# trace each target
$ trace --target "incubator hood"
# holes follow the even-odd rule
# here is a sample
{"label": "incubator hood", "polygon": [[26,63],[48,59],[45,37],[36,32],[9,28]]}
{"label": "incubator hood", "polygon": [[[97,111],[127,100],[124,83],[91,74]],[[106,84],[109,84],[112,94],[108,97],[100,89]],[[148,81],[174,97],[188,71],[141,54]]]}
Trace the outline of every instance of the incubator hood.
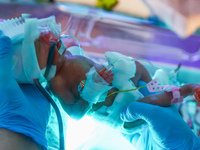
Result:
{"label": "incubator hood", "polygon": [[199,5],[200,7],[200,2],[196,0],[141,0],[106,0],[108,1],[100,0],[66,0],[57,0],[55,1],[62,2],[66,2],[84,5],[92,7],[97,7],[112,11],[113,12],[121,13],[129,15],[140,18],[151,19],[157,19],[165,24],[166,27],[170,29],[181,37],[185,38],[193,34],[200,26],[200,12]]}
{"label": "incubator hood", "polygon": [[75,36],[79,40],[81,44],[87,51],[104,53],[106,51],[115,51],[134,57],[140,57],[150,60],[168,63],[177,64],[181,63],[184,65],[196,67],[200,66],[200,36],[196,34],[183,38],[178,35],[171,30],[167,28],[160,25],[156,24],[155,20],[151,20],[138,18],[132,16],[126,15],[120,13],[110,12],[99,9],[79,5],[58,3],[57,5],[60,10],[65,13],[70,13],[69,19],[66,25],[63,29],[63,33]]}

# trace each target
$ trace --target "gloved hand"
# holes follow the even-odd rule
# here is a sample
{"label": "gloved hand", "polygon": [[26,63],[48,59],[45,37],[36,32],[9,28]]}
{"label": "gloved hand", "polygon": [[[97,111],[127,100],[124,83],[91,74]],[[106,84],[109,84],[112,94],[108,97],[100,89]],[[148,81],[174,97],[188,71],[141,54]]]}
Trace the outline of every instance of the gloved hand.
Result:
{"label": "gloved hand", "polygon": [[[138,141],[140,143],[139,147],[141,148],[139,149],[157,149],[184,150],[195,150],[200,149],[200,142],[183,119],[182,118],[178,112],[176,107],[174,105],[169,107],[163,107],[137,102],[132,102],[121,114],[121,119],[126,122],[130,122],[135,120],[138,119],[142,119],[146,121],[146,126],[144,127],[143,125],[143,130],[137,131],[128,137],[132,136],[132,143],[136,142],[137,145]],[[142,135],[145,134],[145,136]],[[143,139],[140,138],[142,137]]]}
{"label": "gloved hand", "polygon": [[4,35],[2,31],[0,29],[0,87],[2,87],[3,85],[4,88],[10,85],[7,83],[10,82],[11,78],[13,78],[12,75],[11,67],[13,66],[11,66],[12,60],[12,56],[13,50],[12,43],[9,37],[5,36]]}
{"label": "gloved hand", "polygon": [[[12,70],[12,60],[13,48],[11,40],[9,37],[3,35],[2,31],[0,31],[0,93],[1,101],[0,106],[5,106],[3,105],[9,103],[11,104],[12,102],[12,106],[17,105],[19,105],[17,104],[22,102],[20,101],[25,101],[25,99],[24,95],[21,90],[18,84],[14,78],[13,75],[11,68]],[[16,108],[20,108],[18,107],[16,106]],[[19,103],[16,103],[17,102]]]}
{"label": "gloved hand", "polygon": [[11,41],[9,37],[3,35],[0,29],[0,117],[1,127],[10,129],[10,130],[22,133],[33,138],[34,140],[44,146],[45,133],[46,127],[48,120],[50,105],[49,103],[38,89],[33,85],[29,84],[19,85],[13,76],[12,69],[12,59],[13,49]]}

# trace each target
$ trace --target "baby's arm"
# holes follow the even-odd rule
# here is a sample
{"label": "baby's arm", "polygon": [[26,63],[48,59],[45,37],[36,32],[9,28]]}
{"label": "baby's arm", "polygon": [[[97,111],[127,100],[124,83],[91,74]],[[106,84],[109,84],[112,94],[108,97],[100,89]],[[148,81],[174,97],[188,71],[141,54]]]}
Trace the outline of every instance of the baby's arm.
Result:
{"label": "baby's arm", "polygon": [[[77,120],[81,119],[91,108],[91,107],[88,101],[85,100],[81,97],[73,94],[71,89],[69,89],[65,87],[65,83],[63,82],[62,77],[58,76],[51,81],[51,82],[50,86],[53,93],[59,100],[63,108],[70,117]],[[99,74],[106,82],[111,83],[113,79],[114,74],[109,71],[107,71],[107,73],[105,68],[101,69],[103,70],[97,71]]]}
{"label": "baby's arm", "polygon": [[[168,92],[164,91],[165,92],[162,92],[155,94],[147,96],[137,101],[140,102],[147,103],[155,105],[164,106],[169,106],[171,105],[171,101],[173,98],[172,92]],[[195,94],[194,93],[194,88],[199,87],[200,85],[198,84],[193,84],[189,83],[187,84],[186,84],[180,87],[179,92],[180,90],[180,95],[184,97],[191,95]]]}

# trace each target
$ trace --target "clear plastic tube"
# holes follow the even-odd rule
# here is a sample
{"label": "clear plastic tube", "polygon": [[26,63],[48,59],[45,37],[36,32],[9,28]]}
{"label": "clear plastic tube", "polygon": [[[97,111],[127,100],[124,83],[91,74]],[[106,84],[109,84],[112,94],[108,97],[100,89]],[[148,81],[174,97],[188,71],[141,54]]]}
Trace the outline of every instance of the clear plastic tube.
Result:
{"label": "clear plastic tube", "polygon": [[69,37],[75,39],[77,42],[80,50],[81,50],[81,46],[80,43],[77,38],[71,35],[62,35],[60,36],[61,40],[63,38],[68,38]]}

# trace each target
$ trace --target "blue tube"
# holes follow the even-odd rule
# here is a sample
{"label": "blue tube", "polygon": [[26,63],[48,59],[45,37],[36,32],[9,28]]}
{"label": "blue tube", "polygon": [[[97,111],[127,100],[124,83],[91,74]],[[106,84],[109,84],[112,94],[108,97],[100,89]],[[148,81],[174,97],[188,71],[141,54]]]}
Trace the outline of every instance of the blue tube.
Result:
{"label": "blue tube", "polygon": [[56,113],[58,121],[59,131],[59,146],[60,144],[59,148],[60,146],[59,150],[65,150],[64,134],[63,127],[63,123],[61,115],[58,107],[48,92],[43,88],[38,79],[35,79],[34,82],[36,86],[47,99],[51,104],[53,107]]}

